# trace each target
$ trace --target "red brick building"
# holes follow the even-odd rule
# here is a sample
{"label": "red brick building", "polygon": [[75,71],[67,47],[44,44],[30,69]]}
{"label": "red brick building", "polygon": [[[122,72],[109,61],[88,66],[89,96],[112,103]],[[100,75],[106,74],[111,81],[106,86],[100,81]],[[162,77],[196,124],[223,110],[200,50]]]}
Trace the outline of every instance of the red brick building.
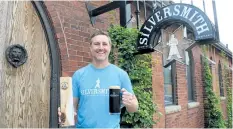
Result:
{"label": "red brick building", "polygon": [[[203,53],[201,49],[201,45],[197,45],[190,49],[191,56],[189,56],[189,60],[192,60],[192,64],[188,62],[185,63],[185,51],[194,41],[189,34],[189,30],[183,25],[175,24],[163,30],[161,42],[168,42],[170,33],[174,33],[181,45],[179,50],[183,59],[175,61],[174,69],[176,69],[176,75],[175,99],[177,99],[170,104],[166,105],[164,101],[165,92],[164,89],[165,84],[164,80],[167,78],[164,74],[165,67],[164,66],[168,50],[162,49],[162,46],[157,48],[157,51],[152,53],[153,61],[153,91],[155,99],[154,98],[159,110],[163,115],[158,123],[158,124],[153,127],[166,128],[172,128],[176,127],[181,128],[183,127],[200,128],[204,127],[204,118],[203,95],[203,87],[201,67],[201,56]],[[94,29],[102,29],[107,30],[110,24],[110,23],[119,24],[119,10],[117,9],[99,16],[96,21],[94,28],[90,23],[89,17],[85,6],[85,2],[72,1],[70,2],[54,2],[50,1],[45,3],[52,20],[55,30],[60,50],[62,72],[62,76],[71,76],[74,71],[85,65],[90,61],[89,46],[88,38]],[[226,61],[232,75],[232,52],[219,42],[218,44],[208,45],[208,56],[212,66],[213,84],[213,90],[220,96],[219,83],[219,78],[218,65]],[[192,95],[190,100],[188,94],[188,81],[187,68],[192,65],[191,78],[192,82]],[[223,94],[221,101],[223,113],[226,119],[226,94]],[[90,3],[96,7],[102,6],[108,2],[92,2]],[[227,60],[226,60],[220,56],[221,51],[227,53]],[[135,12],[136,8],[134,4],[131,5],[132,12]],[[144,18],[141,14],[141,25]],[[136,26],[136,21],[131,25]],[[144,13],[142,8],[140,14]],[[226,93],[226,89],[224,86],[224,93]]]}
{"label": "red brick building", "polygon": [[[201,58],[203,54],[202,45],[197,45],[193,46],[194,41],[192,33],[189,28],[181,24],[173,24],[161,30],[161,36],[159,43],[156,47],[156,51],[152,53],[152,70],[153,72],[152,85],[154,100],[158,107],[159,112],[163,113],[158,123],[153,127],[158,128],[203,128],[204,124],[203,87]],[[63,76],[72,76],[76,70],[88,64],[91,59],[89,49],[89,38],[92,32],[98,29],[107,30],[110,24],[120,24],[119,15],[119,9],[116,9],[98,16],[93,27],[86,9],[85,1],[45,1],[42,5],[46,11],[45,13],[48,17],[51,23],[53,33],[55,37],[55,43],[58,47],[50,46],[57,50],[58,58],[58,62],[61,65],[57,67],[58,73],[54,72],[56,76],[51,76],[50,102],[50,109],[56,109],[57,101],[56,100],[51,100],[52,97],[57,96],[57,89],[53,89],[53,85],[59,85],[57,79]],[[232,53],[223,43],[208,44],[207,54],[211,68],[213,79],[213,90],[217,95],[221,97],[221,109],[226,120],[226,86],[221,84],[222,76],[221,72],[224,65],[227,65],[230,72],[230,77],[232,81]],[[178,42],[177,49],[181,57],[172,61],[168,61],[169,51],[170,47],[166,44],[170,41],[171,34],[174,34]],[[38,127],[38,125],[22,124],[18,123],[14,125],[12,122],[5,126],[1,126],[1,120],[0,123],[0,127]],[[99,7],[108,3],[107,1],[97,1],[89,3],[96,7]],[[143,9],[141,8],[140,21],[142,25],[146,17]],[[56,111],[51,112],[49,118],[56,120]],[[133,14],[136,9],[134,2],[131,6],[132,16],[137,17]],[[131,21],[130,26],[136,27],[136,22]],[[39,5],[33,4],[37,11],[40,10]],[[221,57],[221,52],[225,53],[227,58]],[[50,127],[54,127],[54,122],[49,122]],[[151,14],[153,11],[148,9],[147,15]],[[52,72],[55,69],[52,64]],[[49,126],[47,125],[41,125],[40,127]],[[6,76],[2,74],[3,80]],[[48,36],[48,31],[44,34]],[[43,28],[47,28],[45,24]],[[0,93],[0,100],[2,99]],[[0,111],[4,112],[6,109]],[[24,116],[22,119],[26,119]]]}

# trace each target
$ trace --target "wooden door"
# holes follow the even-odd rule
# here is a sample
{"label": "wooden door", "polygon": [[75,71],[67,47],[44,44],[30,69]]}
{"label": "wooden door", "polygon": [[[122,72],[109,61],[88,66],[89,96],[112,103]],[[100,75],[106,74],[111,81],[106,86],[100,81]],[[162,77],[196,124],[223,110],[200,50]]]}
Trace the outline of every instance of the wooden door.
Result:
{"label": "wooden door", "polygon": [[[29,1],[0,1],[0,127],[14,127],[20,128],[27,127],[42,128],[40,127],[49,128],[49,113],[50,91],[50,76],[51,72],[50,63],[50,59],[48,45],[46,39],[41,23],[37,14],[31,2]],[[23,65],[17,68],[12,67],[7,61],[5,56],[5,52],[8,47],[14,44],[19,44],[25,47],[26,51],[27,49],[28,57],[27,62]]]}

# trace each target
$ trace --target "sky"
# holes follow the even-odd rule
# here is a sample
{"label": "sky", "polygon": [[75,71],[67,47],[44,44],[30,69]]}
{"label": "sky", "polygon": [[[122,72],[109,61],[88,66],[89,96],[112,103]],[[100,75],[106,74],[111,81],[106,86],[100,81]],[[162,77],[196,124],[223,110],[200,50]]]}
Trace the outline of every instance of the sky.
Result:
{"label": "sky", "polygon": [[[233,52],[233,15],[233,0],[215,0],[216,4],[217,15],[218,21],[219,33],[220,37],[220,41],[224,44],[228,44],[228,49],[229,49]],[[213,11],[212,4],[212,0],[205,0],[205,5],[206,13],[209,17],[210,20],[214,23]],[[193,0],[193,4],[198,7],[202,10],[204,11],[203,4],[203,0]],[[182,0],[182,3],[191,3],[191,0]],[[180,2],[180,0],[174,0],[172,1],[179,2]]]}
{"label": "sky", "polygon": [[225,44],[228,44],[228,48],[233,52],[233,32],[232,34],[233,28],[233,1],[231,0],[216,0],[216,4],[218,20],[219,27],[220,41]]}

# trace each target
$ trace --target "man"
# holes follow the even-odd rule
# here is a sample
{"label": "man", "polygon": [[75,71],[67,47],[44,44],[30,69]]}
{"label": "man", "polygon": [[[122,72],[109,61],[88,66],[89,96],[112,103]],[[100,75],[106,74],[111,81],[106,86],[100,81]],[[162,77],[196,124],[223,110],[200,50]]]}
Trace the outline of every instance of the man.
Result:
{"label": "man", "polygon": [[74,102],[74,108],[77,113],[77,120],[76,127],[79,128],[119,128],[120,114],[111,115],[109,112],[109,86],[120,86],[122,94],[122,103],[126,108],[127,112],[136,112],[138,109],[138,101],[136,97],[133,92],[132,86],[128,75],[126,72],[114,65],[109,63],[109,54],[111,50],[111,40],[109,36],[105,33],[101,31],[98,31],[91,36],[90,52],[92,57],[92,62],[86,66],[80,69],[75,72],[72,78]]}

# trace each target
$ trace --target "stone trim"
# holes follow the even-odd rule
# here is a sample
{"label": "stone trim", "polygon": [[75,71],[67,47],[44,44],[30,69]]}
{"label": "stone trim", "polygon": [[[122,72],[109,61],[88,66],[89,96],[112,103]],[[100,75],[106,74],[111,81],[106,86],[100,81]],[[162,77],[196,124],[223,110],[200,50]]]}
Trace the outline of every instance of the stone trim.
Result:
{"label": "stone trim", "polygon": [[220,100],[226,100],[226,97],[220,97]]}
{"label": "stone trim", "polygon": [[181,111],[181,106],[179,105],[172,105],[170,106],[166,106],[165,109],[166,114],[169,114],[179,112]]}
{"label": "stone trim", "polygon": [[199,106],[201,104],[198,102],[189,102],[188,105],[188,109],[191,109]]}

